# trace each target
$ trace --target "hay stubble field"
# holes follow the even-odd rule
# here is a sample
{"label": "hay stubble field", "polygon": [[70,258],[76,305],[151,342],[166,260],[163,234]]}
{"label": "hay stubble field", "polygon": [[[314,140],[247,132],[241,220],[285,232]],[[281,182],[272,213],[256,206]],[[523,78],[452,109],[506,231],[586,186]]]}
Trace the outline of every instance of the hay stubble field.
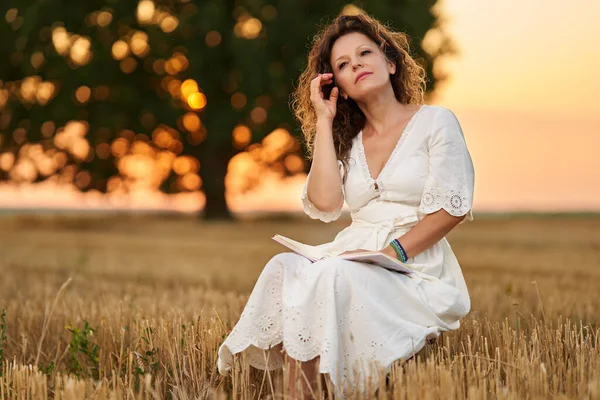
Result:
{"label": "hay stubble field", "polygon": [[[282,372],[269,374],[237,364],[233,375],[224,379],[216,370],[216,350],[237,319],[262,268],[274,254],[287,250],[270,239],[276,232],[310,244],[327,242],[350,221],[344,218],[328,225],[307,219],[248,220],[237,223],[208,223],[189,218],[127,217],[20,217],[0,219],[0,312],[5,311],[0,326],[0,353],[1,357],[0,398],[99,398],[131,398],[224,399],[281,398]],[[600,216],[516,216],[508,218],[477,218],[457,228],[447,237],[463,268],[473,307],[458,331],[444,333],[437,342],[426,346],[413,360],[393,367],[388,385],[377,393],[380,398],[407,399],[463,399],[496,398],[519,399],[600,399]]]}

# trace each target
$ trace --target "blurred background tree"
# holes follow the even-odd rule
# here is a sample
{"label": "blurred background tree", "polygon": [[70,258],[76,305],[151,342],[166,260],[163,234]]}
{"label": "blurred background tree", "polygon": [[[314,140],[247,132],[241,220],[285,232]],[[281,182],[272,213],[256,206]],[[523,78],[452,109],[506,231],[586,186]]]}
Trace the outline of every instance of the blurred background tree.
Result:
{"label": "blurred background tree", "polygon": [[427,70],[429,96],[444,77],[435,65],[441,56],[455,52],[452,42],[444,32],[441,19],[431,10],[437,1],[367,0],[360,2],[301,0],[142,0],[138,2],[111,0],[25,0],[4,2],[0,7],[0,152],[0,179],[18,183],[51,180],[59,184],[73,184],[80,189],[125,195],[135,190],[160,190],[165,192],[202,191],[207,199],[202,215],[208,218],[231,218],[224,193],[242,193],[260,183],[261,171],[272,169],[284,176],[306,171],[300,130],[289,108],[289,97],[305,64],[310,40],[319,27],[337,14],[365,11],[411,36],[413,52]]}

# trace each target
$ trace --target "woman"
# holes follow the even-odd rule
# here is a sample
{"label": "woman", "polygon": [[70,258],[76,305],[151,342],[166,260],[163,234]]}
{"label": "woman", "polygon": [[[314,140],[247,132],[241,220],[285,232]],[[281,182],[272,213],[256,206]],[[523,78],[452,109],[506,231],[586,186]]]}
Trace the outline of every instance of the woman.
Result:
{"label": "woman", "polygon": [[[306,212],[311,218],[329,222],[339,218],[344,200],[351,211],[352,223],[338,234],[332,242],[318,246],[331,256],[364,249],[378,251],[403,260],[418,273],[406,275],[368,264],[332,258],[313,263],[294,253],[278,253],[266,265],[237,324],[219,349],[218,370],[224,375],[230,370],[233,354],[246,351],[250,365],[269,370],[281,367],[285,357],[300,361],[306,379],[290,380],[290,390],[295,392],[302,384],[305,393],[313,388],[319,373],[327,374],[339,395],[344,389],[376,391],[382,367],[387,372],[394,361],[408,359],[442,332],[459,329],[460,321],[470,311],[470,299],[460,267],[445,237],[456,225],[473,219],[471,208],[474,185],[474,169],[458,120],[448,108],[423,104],[425,72],[410,56],[406,34],[390,31],[368,15],[356,16],[340,16],[316,37],[294,98],[294,110],[301,123],[313,160],[301,198]],[[297,362],[290,365],[292,377],[297,375]]]}

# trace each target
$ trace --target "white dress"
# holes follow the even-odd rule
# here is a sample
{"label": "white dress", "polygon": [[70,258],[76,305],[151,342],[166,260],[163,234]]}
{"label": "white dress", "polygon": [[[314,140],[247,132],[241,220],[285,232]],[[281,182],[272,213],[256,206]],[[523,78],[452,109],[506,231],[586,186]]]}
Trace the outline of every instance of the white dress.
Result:
{"label": "white dress", "polygon": [[[270,348],[282,342],[285,350],[294,360],[307,361],[320,355],[319,372],[328,374],[339,395],[346,389],[375,391],[379,380],[378,367],[384,367],[387,373],[393,361],[408,359],[442,332],[459,329],[460,321],[470,310],[470,299],[460,266],[447,240],[443,238],[433,246],[410,259],[409,264],[421,273],[412,277],[367,264],[332,258],[314,263],[292,252],[280,253],[271,258],[260,275],[239,320],[218,350],[218,370],[225,376],[231,370],[234,354],[246,351],[249,364],[257,368],[273,370],[282,366],[282,356]],[[372,178],[365,158],[361,131],[353,140],[349,163],[348,179],[342,189],[353,222],[337,234],[333,241],[318,246],[332,255],[355,249],[382,250],[393,239],[401,236],[428,214],[443,209],[455,216],[465,216],[460,224],[473,219],[471,208],[474,188],[474,169],[461,127],[453,112],[441,106],[423,105],[410,120],[377,180]],[[307,196],[308,175],[301,198],[305,211],[311,218],[329,222],[340,217],[341,208],[329,213],[318,210]],[[367,378],[373,378],[374,386],[366,386]],[[344,166],[338,161],[341,175]]]}

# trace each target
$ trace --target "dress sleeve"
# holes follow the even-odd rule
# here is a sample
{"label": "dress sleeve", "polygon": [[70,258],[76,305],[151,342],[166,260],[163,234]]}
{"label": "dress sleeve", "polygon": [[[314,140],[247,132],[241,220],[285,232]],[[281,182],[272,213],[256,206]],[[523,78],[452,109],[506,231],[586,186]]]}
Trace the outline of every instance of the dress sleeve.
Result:
{"label": "dress sleeve", "polygon": [[[310,171],[305,182],[301,198],[304,210],[307,215],[313,219],[319,219],[324,222],[328,223],[336,220],[340,217],[344,201],[337,209],[330,212],[325,212],[320,210],[312,203],[308,197],[307,192],[308,182],[310,175]],[[338,167],[340,171],[340,177],[343,176],[343,166],[342,162],[338,159]],[[343,198],[345,199],[345,189],[343,184],[342,189]]]}
{"label": "dress sleeve", "polygon": [[464,216],[460,223],[473,220],[472,207],[474,188],[474,169],[471,157],[467,147],[463,132],[458,120],[452,111],[443,107],[434,124],[434,129],[428,143],[429,159],[429,169],[419,208],[421,212],[427,214],[435,212],[443,208],[450,214],[454,216]]}

